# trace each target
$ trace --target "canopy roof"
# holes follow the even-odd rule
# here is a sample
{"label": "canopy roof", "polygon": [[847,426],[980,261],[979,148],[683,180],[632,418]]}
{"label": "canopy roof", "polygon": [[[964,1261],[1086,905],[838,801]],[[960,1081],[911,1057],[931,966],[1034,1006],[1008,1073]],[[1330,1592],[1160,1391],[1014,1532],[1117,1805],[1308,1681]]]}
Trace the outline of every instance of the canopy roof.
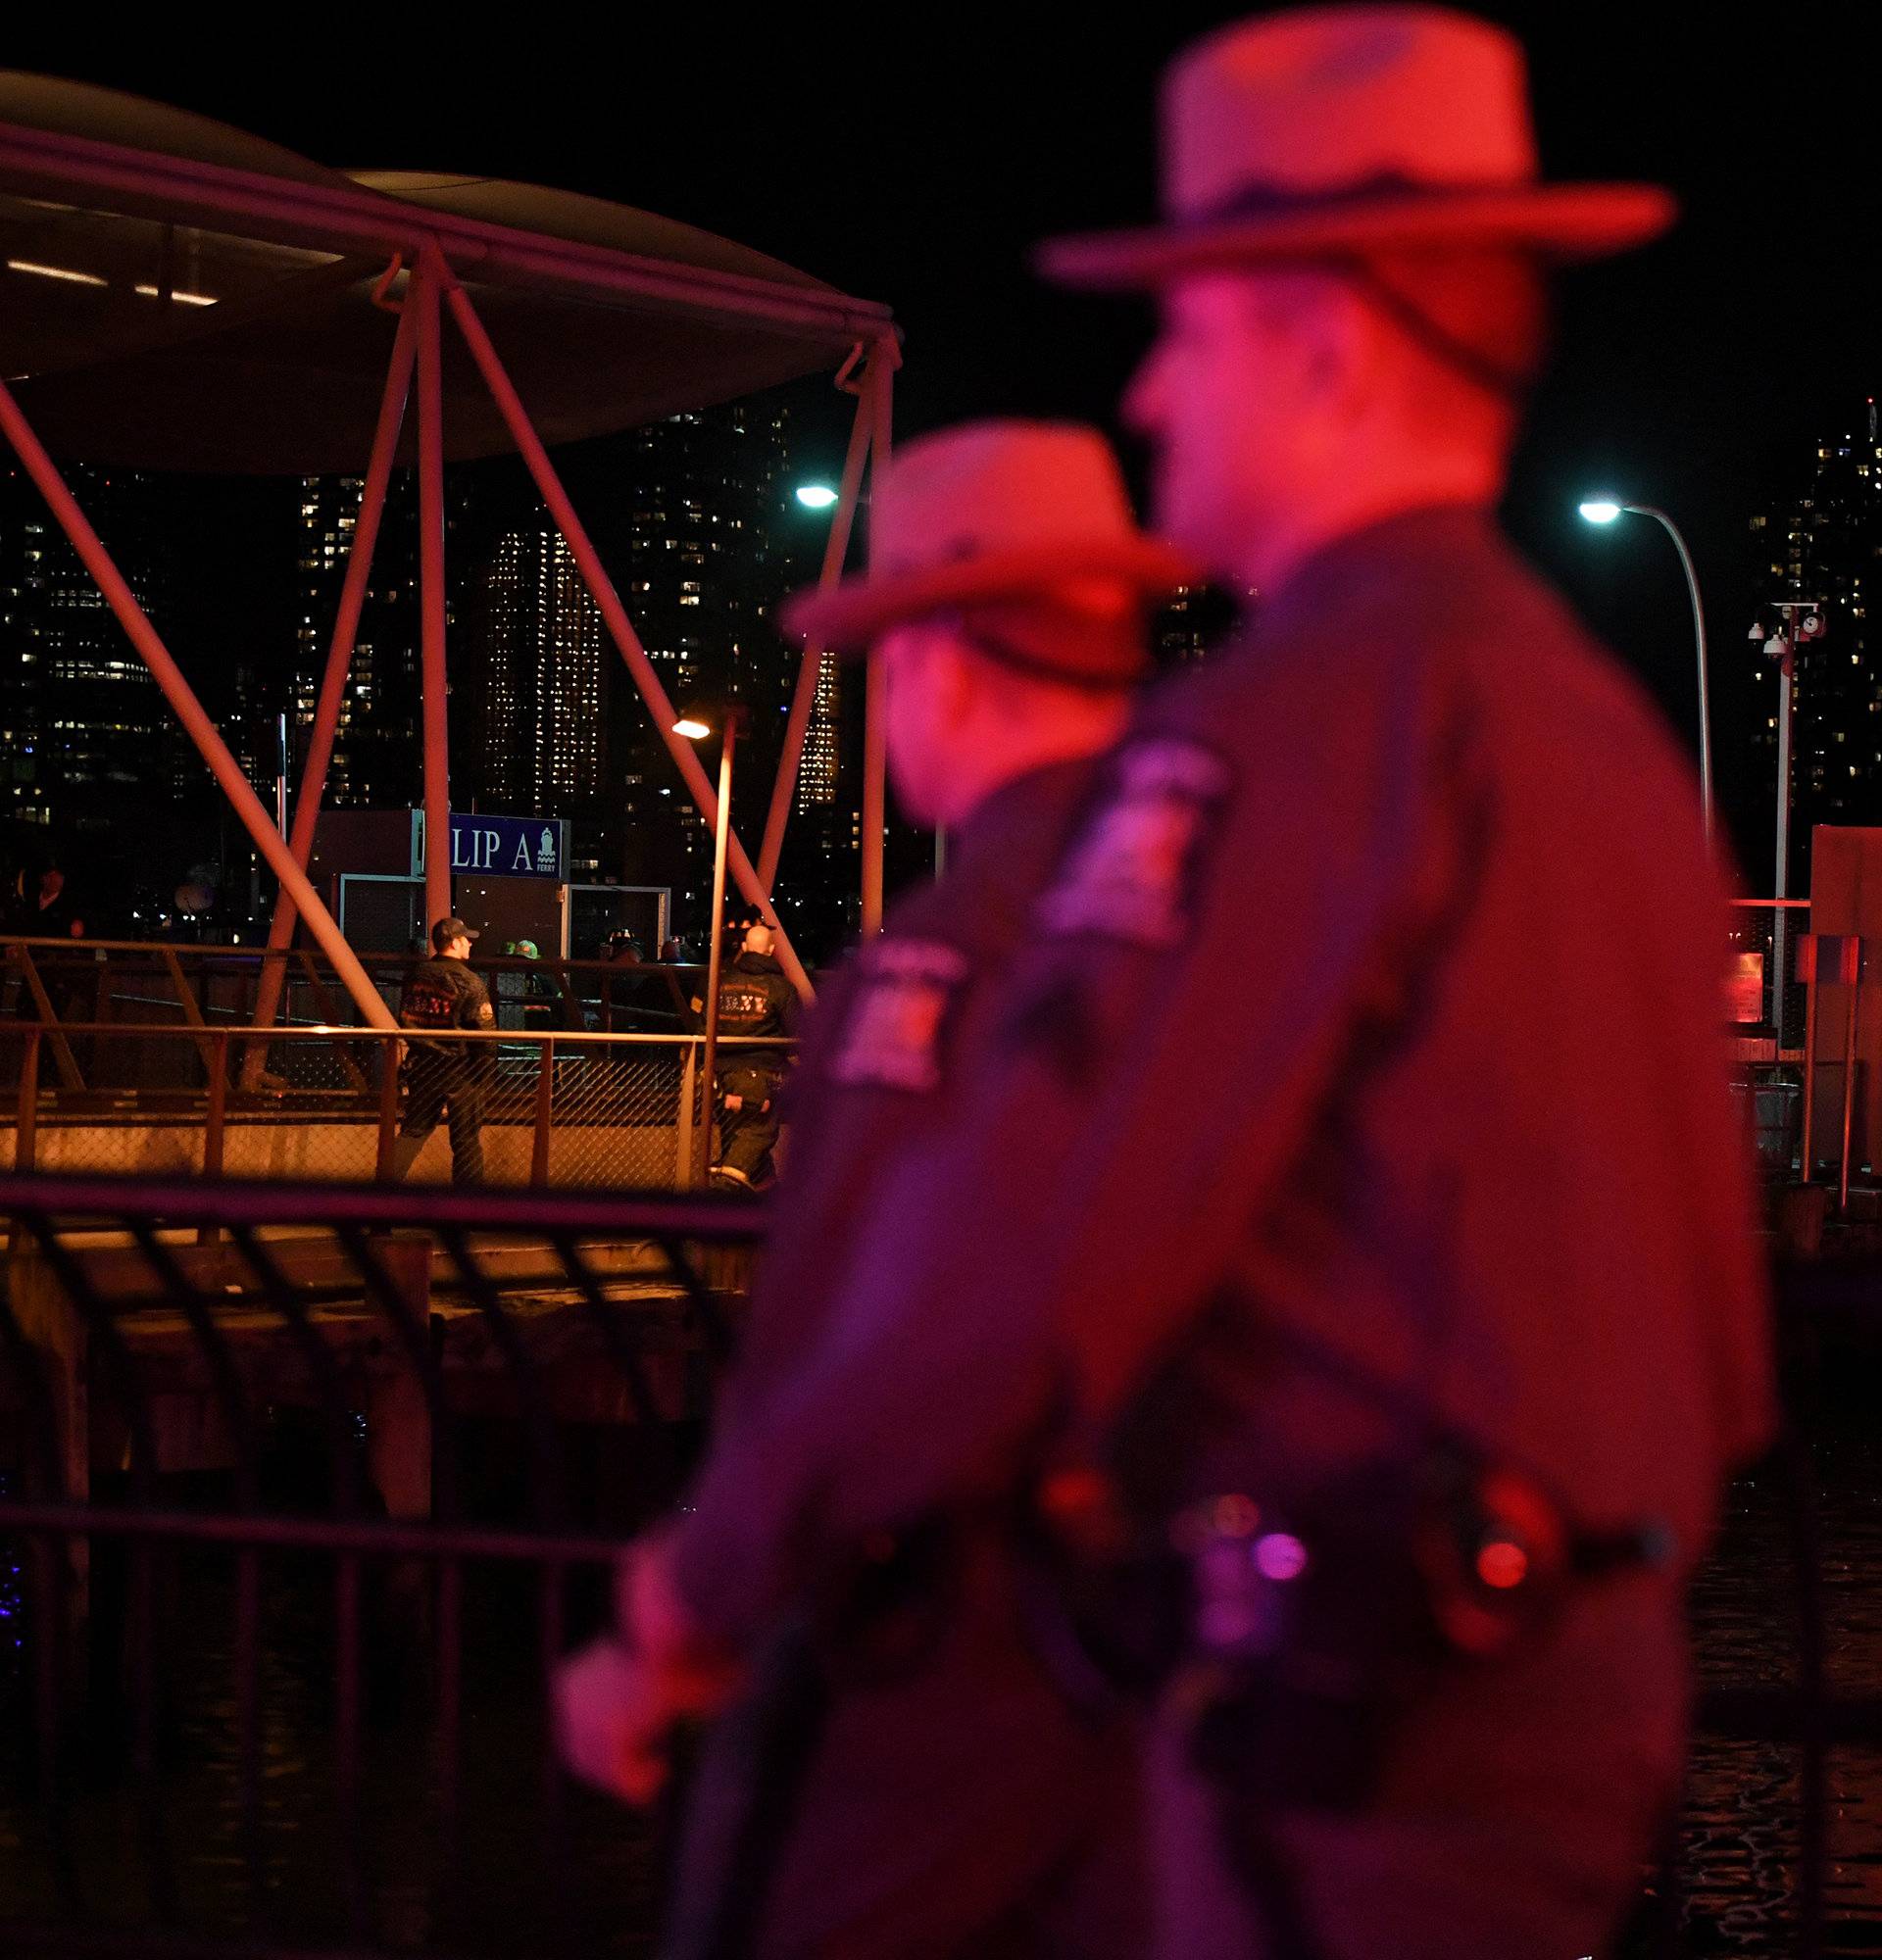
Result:
{"label": "canopy roof", "polygon": [[[372,296],[395,253],[410,267],[428,243],[442,253],[477,307],[544,440],[558,444],[710,405],[834,366],[852,344],[894,331],[890,314],[742,245],[655,215],[570,193],[481,177],[384,172],[340,172],[211,120],[87,84],[0,71],[0,370],[48,447],[83,461],[170,469],[326,474],[364,468],[396,322]],[[447,455],[467,459],[508,450],[510,442],[467,357],[446,333],[444,422]]]}

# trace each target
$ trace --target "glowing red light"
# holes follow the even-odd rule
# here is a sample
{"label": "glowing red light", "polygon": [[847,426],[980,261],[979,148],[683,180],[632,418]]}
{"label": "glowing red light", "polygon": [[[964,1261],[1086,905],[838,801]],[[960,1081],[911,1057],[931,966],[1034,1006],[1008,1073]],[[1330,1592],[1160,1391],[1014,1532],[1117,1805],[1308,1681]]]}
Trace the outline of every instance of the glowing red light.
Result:
{"label": "glowing red light", "polygon": [[1098,1471],[1082,1466],[1068,1466],[1053,1470],[1043,1479],[1039,1493],[1039,1506],[1048,1516],[1058,1520],[1068,1520],[1087,1515],[1104,1507],[1110,1493],[1109,1481]]}
{"label": "glowing red light", "polygon": [[1496,1540],[1486,1544],[1479,1550],[1475,1563],[1477,1577],[1487,1587],[1501,1591],[1511,1590],[1520,1585],[1529,1573],[1529,1557],[1520,1545],[1506,1540]]}

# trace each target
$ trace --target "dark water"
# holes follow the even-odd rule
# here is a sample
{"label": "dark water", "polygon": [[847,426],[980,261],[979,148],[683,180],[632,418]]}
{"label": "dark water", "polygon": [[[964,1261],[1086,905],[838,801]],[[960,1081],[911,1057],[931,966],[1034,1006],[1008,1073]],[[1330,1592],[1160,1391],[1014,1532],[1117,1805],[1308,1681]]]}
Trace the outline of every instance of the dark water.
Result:
{"label": "dark water", "polygon": [[[665,1834],[543,1776],[546,1731],[540,1693],[544,1585],[535,1572],[467,1568],[459,1836],[453,1845],[441,1794],[434,1636],[423,1574],[370,1566],[362,1595],[367,1663],[356,1844],[363,1886],[351,1899],[337,1733],[332,1562],[277,1553],[264,1560],[259,1821],[245,1821],[238,1732],[235,1559],[220,1549],[160,1553],[153,1578],[163,1639],[153,1677],[162,1717],[142,1739],[151,1780],[136,1777],[140,1738],[125,1684],[130,1571],[122,1557],[100,1559],[88,1690],[63,1757],[71,1895],[102,1922],[147,1926],[166,1916],[200,1933],[398,1949],[435,1942],[467,1955],[641,1955],[652,1949]],[[1794,1748],[1698,1738],[1682,1842],[1685,1953],[1774,1956],[1794,1952],[1800,1776]],[[1818,1500],[1830,1687],[1837,1692],[1882,1694],[1882,1426],[1854,1390],[1820,1425],[1810,1458]],[[1718,1550],[1694,1598],[1702,1683],[1783,1685],[1796,1672],[1798,1621],[1790,1506],[1777,1477],[1758,1475],[1734,1487]],[[20,1638],[25,1609],[18,1570],[0,1562],[0,1915],[61,1910],[55,1844],[22,1784],[20,1742],[31,1708]],[[1882,1956],[1882,1750],[1837,1749],[1830,1762],[1826,1953]],[[569,1637],[599,1617],[599,1587],[578,1574],[550,1587]],[[1639,1934],[1627,1939],[1624,1960],[1666,1950]]]}
{"label": "dark water", "polygon": [[[1687,1951],[1697,1954],[1782,1954],[1794,1951],[1801,1786],[1796,1748],[1701,1736],[1695,1739],[1682,1850]],[[1872,1409],[1877,1371],[1865,1363],[1859,1383],[1844,1383],[1841,1400],[1816,1418],[1808,1457],[1817,1509],[1827,1687],[1830,1694],[1873,1695],[1882,1690],[1882,1426]],[[1702,1686],[1784,1685],[1798,1679],[1800,1615],[1792,1500],[1783,1478],[1769,1472],[1742,1480],[1731,1493],[1722,1540],[1698,1584],[1694,1600],[1699,1675]],[[1882,1750],[1853,1746],[1832,1751],[1829,1761],[1824,1951],[1839,1955],[1882,1955]]]}
{"label": "dark water", "polygon": [[[555,1774],[543,1691],[544,1658],[600,1624],[607,1599],[603,1573],[465,1561],[462,1570],[461,1693],[454,1775],[441,1712],[439,1572],[414,1562],[365,1560],[360,1568],[361,1690],[354,1805],[342,1758],[336,1561],[329,1555],[275,1550],[260,1555],[255,1796],[243,1768],[238,1557],[225,1547],[156,1545],[150,1559],[151,1621],[159,1631],[147,1669],[138,1668],[137,1568],[132,1553],[95,1541],[89,1640],[70,1644],[57,1805],[33,1786],[35,1682],[21,1630],[35,1602],[17,1545],[0,1562],[0,1919],[82,1916],[103,1927],[162,1928],[295,1949],[408,1950],[432,1944],[465,1955],[642,1955],[652,1950],[664,1833]],[[268,1495],[292,1510],[321,1508],[300,1442],[290,1436]],[[514,1442],[497,1437],[491,1450],[515,1467]],[[477,1514],[514,1514],[502,1496]]]}

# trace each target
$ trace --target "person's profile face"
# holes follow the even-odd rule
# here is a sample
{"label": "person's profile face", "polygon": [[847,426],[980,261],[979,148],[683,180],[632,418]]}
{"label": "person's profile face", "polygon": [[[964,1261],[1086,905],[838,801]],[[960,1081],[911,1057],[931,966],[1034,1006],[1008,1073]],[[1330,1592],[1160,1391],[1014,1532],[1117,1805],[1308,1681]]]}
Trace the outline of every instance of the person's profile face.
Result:
{"label": "person's profile face", "polygon": [[[1123,417],[1155,449],[1154,497],[1158,529],[1196,553],[1217,573],[1231,573],[1247,549],[1249,532],[1284,505],[1303,417],[1313,410],[1300,382],[1297,345],[1263,301],[1263,281],[1247,273],[1199,273],[1174,282],[1161,295],[1161,330],[1126,389]],[[1273,282],[1302,274],[1272,274]]]}
{"label": "person's profile face", "polygon": [[889,769],[898,803],[909,819],[924,825],[939,821],[952,761],[950,744],[952,722],[944,693],[947,672],[945,629],[932,622],[917,621],[894,628],[876,644],[886,682],[885,738]]}

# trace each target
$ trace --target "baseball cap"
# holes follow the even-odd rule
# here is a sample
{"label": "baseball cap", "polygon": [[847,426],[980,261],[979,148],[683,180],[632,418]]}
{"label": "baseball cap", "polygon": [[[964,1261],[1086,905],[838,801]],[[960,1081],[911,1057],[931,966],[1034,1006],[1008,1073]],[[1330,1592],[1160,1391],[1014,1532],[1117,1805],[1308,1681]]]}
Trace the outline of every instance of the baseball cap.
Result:
{"label": "baseball cap", "polygon": [[473,941],[480,936],[479,930],[472,928],[461,919],[454,917],[446,917],[435,922],[431,928],[430,937],[434,951],[440,951],[454,940],[461,938]]}

